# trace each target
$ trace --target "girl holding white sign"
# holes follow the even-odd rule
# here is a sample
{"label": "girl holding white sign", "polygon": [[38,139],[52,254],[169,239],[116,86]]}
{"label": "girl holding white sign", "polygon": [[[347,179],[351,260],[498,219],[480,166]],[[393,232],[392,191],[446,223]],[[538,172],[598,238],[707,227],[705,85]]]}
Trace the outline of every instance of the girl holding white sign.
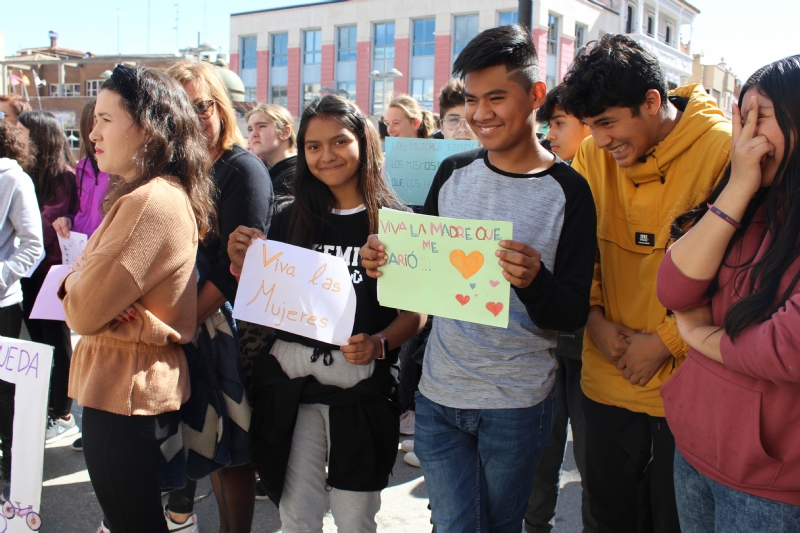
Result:
{"label": "girl holding white sign", "polygon": [[99,93],[95,111],[97,123],[89,138],[95,145],[99,170],[115,176],[109,191],[106,216],[85,247],[84,259],[77,262],[59,289],[68,326],[83,336],[74,350],[68,391],[83,407],[83,448],[91,482],[106,519],[100,531],[168,533],[168,529],[161,503],[159,465],[162,443],[177,432],[180,419],[179,408],[190,396],[187,365],[181,344],[190,342],[196,330],[197,294],[195,259],[199,240],[207,233],[214,209],[208,150],[194,109],[180,83],[153,69],[118,65]]}
{"label": "girl holding white sign", "polygon": [[[329,486],[331,510],[339,530],[357,533],[376,531],[375,515],[380,507],[380,491],[387,486],[389,474],[396,460],[400,409],[397,400],[397,382],[390,368],[397,360],[398,348],[422,328],[427,316],[383,307],[378,302],[376,281],[366,276],[358,254],[360,243],[378,227],[378,210],[383,207],[402,208],[380,173],[382,159],[377,133],[353,102],[329,94],[305,108],[298,134],[298,154],[295,201],[273,218],[268,238],[342,257],[348,265],[357,300],[353,335],[346,346],[333,346],[278,330],[269,352],[257,360],[253,372],[254,407],[253,422],[258,432],[254,461],[273,503],[279,503],[283,532],[322,532],[322,519],[326,510]],[[240,273],[249,244],[265,235],[251,228],[241,227],[229,237],[228,251],[234,273]],[[283,434],[281,428],[293,428],[293,434]]]}

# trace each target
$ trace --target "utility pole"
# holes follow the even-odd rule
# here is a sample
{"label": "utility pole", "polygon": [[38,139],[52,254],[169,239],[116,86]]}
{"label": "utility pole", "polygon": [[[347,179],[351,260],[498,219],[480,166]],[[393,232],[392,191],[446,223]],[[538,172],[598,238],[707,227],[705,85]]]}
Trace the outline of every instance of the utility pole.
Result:
{"label": "utility pole", "polygon": [[176,14],[175,15],[175,25],[173,29],[176,31],[176,49],[178,49],[179,45],[179,5],[180,4],[176,3],[174,5]]}
{"label": "utility pole", "polygon": [[518,23],[522,25],[532,32],[533,12],[533,0],[518,0]]}

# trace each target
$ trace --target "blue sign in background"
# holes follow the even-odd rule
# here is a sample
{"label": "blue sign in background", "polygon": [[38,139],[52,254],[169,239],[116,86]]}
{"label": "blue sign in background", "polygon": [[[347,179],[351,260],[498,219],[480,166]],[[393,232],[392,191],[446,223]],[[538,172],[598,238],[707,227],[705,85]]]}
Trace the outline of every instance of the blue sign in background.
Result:
{"label": "blue sign in background", "polygon": [[478,147],[478,141],[430,139],[387,137],[385,141],[385,167],[387,179],[395,191],[406,204],[414,206],[420,206],[424,204],[435,175],[441,162],[451,155]]}

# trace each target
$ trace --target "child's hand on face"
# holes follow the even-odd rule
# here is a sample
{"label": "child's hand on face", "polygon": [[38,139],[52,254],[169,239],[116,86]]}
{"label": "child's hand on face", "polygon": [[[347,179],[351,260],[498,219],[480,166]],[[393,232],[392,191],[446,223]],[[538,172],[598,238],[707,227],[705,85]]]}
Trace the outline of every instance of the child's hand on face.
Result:
{"label": "child's hand on face", "polygon": [[756,130],[759,117],[758,97],[753,94],[747,116],[746,123],[742,123],[741,111],[735,103],[733,109],[731,162],[732,170],[729,185],[741,188],[744,195],[748,197],[757,192],[762,185],[762,176],[761,161],[765,156],[774,155],[775,148],[764,135],[756,135]]}
{"label": "child's hand on face", "polygon": [[541,255],[538,251],[524,243],[508,240],[499,241],[500,246],[511,251],[501,250],[496,251],[496,256],[500,259],[499,264],[503,269],[503,276],[513,285],[519,288],[525,288],[530,285],[538,273],[541,267]]}
{"label": "child's hand on face", "polygon": [[385,265],[387,260],[387,256],[385,252],[385,246],[379,240],[378,235],[374,234],[369,236],[367,243],[360,249],[359,253],[362,258],[362,265],[366,270],[367,275],[373,278],[378,278],[381,274],[379,267]]}
{"label": "child's hand on face", "polygon": [[227,250],[232,267],[234,271],[241,273],[247,250],[254,239],[266,239],[266,236],[260,231],[254,228],[250,228],[243,226],[239,226],[236,230],[229,235],[229,241],[227,246]]}

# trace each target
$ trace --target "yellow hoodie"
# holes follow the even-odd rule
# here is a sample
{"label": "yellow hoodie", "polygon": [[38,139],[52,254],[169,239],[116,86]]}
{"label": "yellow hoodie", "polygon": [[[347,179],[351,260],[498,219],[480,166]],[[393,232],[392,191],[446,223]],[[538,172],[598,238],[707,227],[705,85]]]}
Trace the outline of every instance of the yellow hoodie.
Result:
{"label": "yellow hoodie", "polygon": [[679,336],[675,322],[656,297],[656,275],[668,243],[670,226],[675,217],[695,206],[704,199],[724,172],[729,160],[731,144],[731,125],[700,85],[690,85],[670,91],[670,95],[689,99],[682,116],[672,131],[648,155],[646,162],[623,168],[617,165],[610,152],[597,148],[591,136],[582,143],[571,165],[588,180],[593,193],[597,211],[598,233],[598,253],[589,304],[604,307],[606,319],[634,330],[658,334],[673,355],[645,386],[633,385],[602,354],[586,333],[583,350],[582,389],[589,398],[597,402],[664,418],[664,409],[659,390],[685,358],[688,347]]}

